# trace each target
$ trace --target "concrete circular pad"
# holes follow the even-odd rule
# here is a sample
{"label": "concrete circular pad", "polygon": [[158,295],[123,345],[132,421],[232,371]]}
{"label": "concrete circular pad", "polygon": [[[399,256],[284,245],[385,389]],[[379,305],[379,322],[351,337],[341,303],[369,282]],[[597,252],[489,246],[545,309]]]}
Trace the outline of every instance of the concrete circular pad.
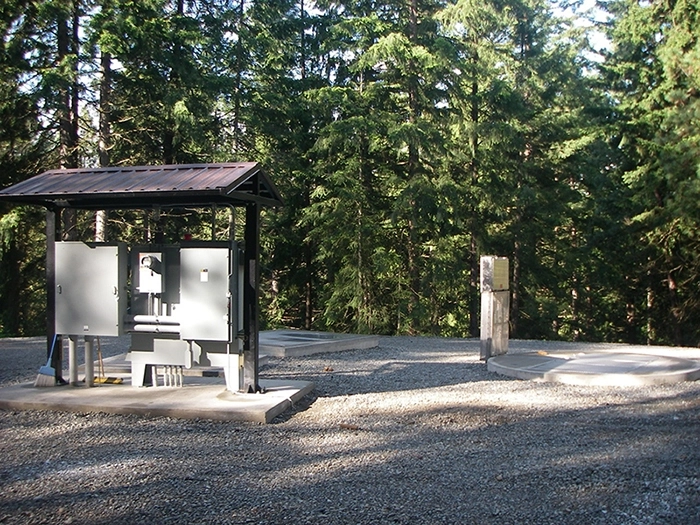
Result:
{"label": "concrete circular pad", "polygon": [[581,385],[630,386],[667,384],[700,379],[700,361],[691,359],[669,356],[616,352],[577,352],[557,351],[551,352],[540,351],[496,356],[488,360],[487,367],[489,371],[516,378]]}

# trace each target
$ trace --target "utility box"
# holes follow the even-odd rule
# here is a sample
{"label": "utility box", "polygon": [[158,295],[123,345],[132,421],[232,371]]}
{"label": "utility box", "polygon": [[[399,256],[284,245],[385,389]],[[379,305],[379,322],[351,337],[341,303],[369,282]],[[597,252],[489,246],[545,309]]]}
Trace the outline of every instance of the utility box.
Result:
{"label": "utility box", "polygon": [[509,280],[509,262],[507,258],[494,256],[481,256],[481,352],[480,356],[482,360],[487,360],[493,356],[507,353],[509,337],[509,313],[510,303]]}
{"label": "utility box", "polygon": [[172,315],[174,306],[180,303],[180,282],[179,267],[180,249],[178,245],[137,245],[130,248],[131,286],[130,309],[131,315],[146,315],[167,316]]}
{"label": "utility box", "polygon": [[[165,370],[164,376],[182,378],[184,368],[190,368],[194,365],[223,367],[228,389],[234,392],[243,386],[243,256],[237,242],[189,242],[183,245],[143,245],[127,248],[126,244],[59,242],[55,244],[56,268],[55,322],[57,335],[117,336],[131,334],[131,345],[127,359],[131,361],[133,386],[157,385],[157,370]],[[77,374],[77,363],[70,366]]]}
{"label": "utility box", "polygon": [[125,243],[103,244],[65,241],[55,243],[56,269],[55,319],[56,325],[56,333],[65,335],[118,336],[123,334],[123,320],[127,304],[127,249]]}
{"label": "utility box", "polygon": [[160,294],[163,290],[163,276],[165,267],[163,263],[163,252],[138,252],[138,293],[147,293]]}
{"label": "utility box", "polygon": [[237,301],[237,288],[238,278],[237,250],[226,247],[183,247],[180,252],[180,302],[177,313],[181,329],[181,339],[232,342],[236,323],[238,306]]}
{"label": "utility box", "polygon": [[137,386],[156,383],[156,379],[150,378],[146,367],[189,368],[194,365],[220,367],[224,369],[227,387],[231,391],[239,390],[243,386],[242,343],[243,321],[243,301],[242,284],[243,280],[242,255],[237,242],[201,242],[196,241],[177,245],[145,245],[131,247],[131,292],[130,313],[127,317],[127,331],[131,334],[132,342],[129,354],[132,370],[132,385]]}

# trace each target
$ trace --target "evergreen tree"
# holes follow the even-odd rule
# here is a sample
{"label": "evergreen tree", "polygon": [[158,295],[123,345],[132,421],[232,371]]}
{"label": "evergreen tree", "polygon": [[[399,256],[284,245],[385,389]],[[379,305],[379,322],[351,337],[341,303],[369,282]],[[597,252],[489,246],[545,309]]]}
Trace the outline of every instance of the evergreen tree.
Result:
{"label": "evergreen tree", "polygon": [[[618,215],[597,216],[596,198],[611,188],[600,168],[609,158],[603,124],[610,113],[605,100],[596,89],[595,78],[584,73],[594,68],[584,59],[585,34],[553,15],[546,1],[480,2],[465,0],[446,8],[441,16],[449,36],[458,42],[462,67],[450,103],[455,109],[450,161],[453,177],[461,182],[462,202],[460,209],[472,242],[467,256],[471,259],[472,301],[477,298],[478,252],[508,255],[511,262],[511,334],[520,337],[574,338],[591,336],[595,322],[582,305],[592,303],[600,290],[592,291],[589,259],[596,255],[590,222],[614,224]],[[470,308],[474,319],[479,304]]]}
{"label": "evergreen tree", "polygon": [[221,36],[221,32],[209,32],[209,24],[215,19],[210,3],[203,1],[186,4],[182,1],[152,0],[137,2],[114,0],[110,9],[103,9],[93,18],[92,29],[96,34],[101,53],[108,53],[120,66],[112,72],[113,85],[111,122],[113,139],[112,164],[187,163],[211,160],[215,155],[220,127],[215,111],[218,95],[214,64],[220,57],[212,57],[210,51],[218,46],[210,41],[210,35]]}
{"label": "evergreen tree", "polygon": [[[274,177],[287,203],[283,210],[264,214],[262,286],[268,324],[354,332],[478,335],[480,254],[508,255],[512,266],[512,336],[696,344],[700,306],[697,299],[700,239],[698,235],[698,19],[689,1],[640,3],[633,0],[610,0],[612,48],[598,76],[596,65],[586,59],[586,33],[570,21],[556,18],[546,0],[345,0],[144,0],[14,1],[0,8],[3,42],[0,59],[0,162],[3,187],[50,168],[86,164],[148,164],[246,160],[260,161]],[[0,333],[26,334],[41,330],[41,210],[3,207],[0,219],[0,250],[3,304]],[[141,242],[154,217],[128,212],[110,214],[110,234]],[[205,229],[194,213],[176,211],[165,222],[170,238]],[[79,215],[71,231],[87,240],[95,235],[93,217]],[[238,231],[236,212],[215,236],[226,239]]]}
{"label": "evergreen tree", "polygon": [[[80,87],[77,80],[77,28],[81,5],[77,2],[49,2],[18,1],[5,4],[1,10],[2,44],[0,55],[0,110],[3,125],[0,131],[0,166],[2,187],[18,182],[47,169],[78,163],[79,153],[77,139],[78,117],[76,106]],[[23,206],[11,208],[3,204],[0,211],[0,335],[34,335],[45,330],[45,280],[44,275],[45,237],[42,210]]]}
{"label": "evergreen tree", "polygon": [[644,3],[626,0],[606,3],[615,20],[610,34],[615,48],[606,61],[606,69],[619,102],[620,120],[620,148],[626,155],[626,162],[619,166],[629,187],[634,191],[638,213],[634,218],[641,255],[647,264],[638,266],[633,279],[637,290],[634,311],[644,312],[646,341],[696,345],[699,337],[698,285],[700,278],[698,262],[700,214],[697,202],[700,189],[700,133],[698,129],[700,78],[700,23],[695,3],[684,1]]}

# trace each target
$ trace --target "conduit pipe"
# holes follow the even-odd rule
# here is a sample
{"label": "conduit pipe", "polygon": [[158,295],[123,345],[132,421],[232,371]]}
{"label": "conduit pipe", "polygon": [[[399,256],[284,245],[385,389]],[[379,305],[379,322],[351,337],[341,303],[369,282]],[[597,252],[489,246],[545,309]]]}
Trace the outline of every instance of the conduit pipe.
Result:
{"label": "conduit pipe", "polygon": [[165,333],[180,334],[180,327],[175,325],[167,325],[145,324],[134,324],[129,330],[133,332],[158,333]]}

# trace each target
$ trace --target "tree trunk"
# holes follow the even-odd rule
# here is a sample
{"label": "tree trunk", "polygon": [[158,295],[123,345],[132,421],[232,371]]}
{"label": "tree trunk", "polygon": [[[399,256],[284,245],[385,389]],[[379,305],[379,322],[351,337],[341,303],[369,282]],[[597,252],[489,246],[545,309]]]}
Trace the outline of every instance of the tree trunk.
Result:
{"label": "tree trunk", "polygon": [[478,153],[479,145],[478,126],[480,115],[478,94],[479,96],[479,87],[478,78],[476,73],[479,59],[478,51],[475,51],[472,61],[473,65],[473,75],[471,85],[470,110],[470,115],[472,127],[469,135],[471,158],[471,168],[472,182],[477,184],[479,176],[479,164]]}
{"label": "tree trunk", "polygon": [[101,167],[106,167],[110,165],[111,133],[111,125],[110,121],[111,109],[111,84],[112,80],[111,69],[111,55],[106,52],[102,52],[101,57],[101,72],[100,91],[99,114],[99,162]]}
{"label": "tree trunk", "polygon": [[[78,119],[79,97],[78,69],[79,33],[79,0],[74,0],[71,4],[70,18],[73,26],[69,27],[68,16],[62,17],[57,21],[57,54],[58,62],[62,64],[67,60],[69,55],[73,54],[74,58],[70,77],[64,80],[60,89],[61,105],[58,112],[59,123],[60,163],[62,169],[78,168]],[[76,225],[76,212],[72,209],[66,209],[63,214],[63,240],[73,240],[77,238]]]}
{"label": "tree trunk", "polygon": [[480,333],[480,309],[481,299],[480,295],[481,291],[480,282],[480,264],[475,235],[472,232],[471,236],[469,249],[470,285],[469,310],[469,333],[470,337],[479,337]]}
{"label": "tree trunk", "polygon": [[301,32],[300,39],[300,70],[301,78],[304,79],[306,78],[306,55],[305,28],[305,11],[304,0],[300,0],[300,5]]}
{"label": "tree trunk", "polygon": [[654,316],[655,296],[652,284],[652,262],[650,257],[647,261],[648,266],[647,273],[646,307],[646,344],[651,345],[655,343],[656,339],[656,332],[654,322]]}
{"label": "tree trunk", "polygon": [[[171,122],[164,132],[163,139],[163,160],[166,165],[177,164],[179,156],[175,148],[175,123]],[[180,87],[180,75],[176,68],[180,63],[182,55],[182,50],[179,44],[175,43],[173,46],[173,62],[170,69],[168,82],[170,90],[177,91]],[[184,0],[177,0],[176,9],[176,13],[177,17],[184,17]],[[179,27],[180,22],[176,20],[176,27]]]}
{"label": "tree trunk", "polygon": [[21,268],[21,262],[27,253],[18,247],[17,233],[9,235],[6,245],[0,253],[1,273],[4,278],[0,286],[0,290],[5,306],[2,307],[0,322],[3,336],[19,336],[26,335],[23,330],[22,316],[26,299],[23,301],[23,282]]}
{"label": "tree trunk", "polygon": [[238,38],[236,50],[236,70],[235,79],[234,102],[233,140],[233,154],[235,158],[240,154],[241,146],[240,122],[242,77],[243,65],[243,53],[244,49],[243,45],[242,34],[245,0],[240,0],[238,8]]}
{"label": "tree trunk", "polygon": [[[99,114],[99,163],[101,167],[106,167],[110,165],[111,127],[110,122],[111,106],[110,108],[111,85],[111,56],[108,52],[102,51],[100,64],[101,68]],[[107,240],[106,230],[107,214],[106,210],[98,210],[95,215],[95,242],[103,242]],[[109,9],[109,0],[104,0],[102,8]]]}
{"label": "tree trunk", "polygon": [[[408,236],[407,257],[410,291],[410,297],[408,307],[409,329],[411,333],[419,331],[419,324],[414,312],[419,308],[422,293],[419,262],[420,254],[419,244],[415,200],[411,207],[410,217],[408,221]],[[418,101],[416,78],[408,78],[408,86],[409,124],[416,125],[420,113]],[[408,148],[407,175],[409,183],[417,176],[420,161],[418,148],[413,139],[409,138]],[[409,9],[409,21],[410,39],[412,43],[416,43],[418,35],[418,11],[417,0],[412,0]]]}
{"label": "tree trunk", "polygon": [[306,269],[304,308],[304,323],[303,325],[305,330],[311,330],[313,325],[313,256],[311,247],[309,242],[307,241],[304,247],[304,258]]}
{"label": "tree trunk", "polygon": [[681,327],[682,319],[681,308],[678,297],[678,290],[677,292],[678,285],[675,278],[670,271],[668,272],[667,277],[669,296],[669,300],[671,308],[672,332],[674,345],[679,346],[683,343],[682,338]]}
{"label": "tree trunk", "polygon": [[72,30],[69,26],[69,20],[65,17],[57,21],[57,57],[60,64],[64,63],[70,54],[76,55],[70,77],[63,80],[60,90],[61,106],[58,112],[60,136],[60,157],[61,167],[66,169],[78,167],[77,149],[78,137],[78,67],[77,56],[79,43],[78,36],[78,1],[72,3]]}
{"label": "tree trunk", "polygon": [[[478,252],[476,235],[472,230],[469,250],[470,278],[469,333],[471,337],[480,337],[480,313],[481,297],[480,274],[480,261]],[[469,136],[471,158],[470,165],[471,184],[476,185],[479,179],[480,169],[478,156],[479,142],[477,127],[480,117],[478,98],[479,88],[477,73],[478,55],[476,51],[472,60],[473,66],[473,75],[471,83],[470,111],[471,129]],[[476,212],[474,212],[475,217],[476,221]]]}

